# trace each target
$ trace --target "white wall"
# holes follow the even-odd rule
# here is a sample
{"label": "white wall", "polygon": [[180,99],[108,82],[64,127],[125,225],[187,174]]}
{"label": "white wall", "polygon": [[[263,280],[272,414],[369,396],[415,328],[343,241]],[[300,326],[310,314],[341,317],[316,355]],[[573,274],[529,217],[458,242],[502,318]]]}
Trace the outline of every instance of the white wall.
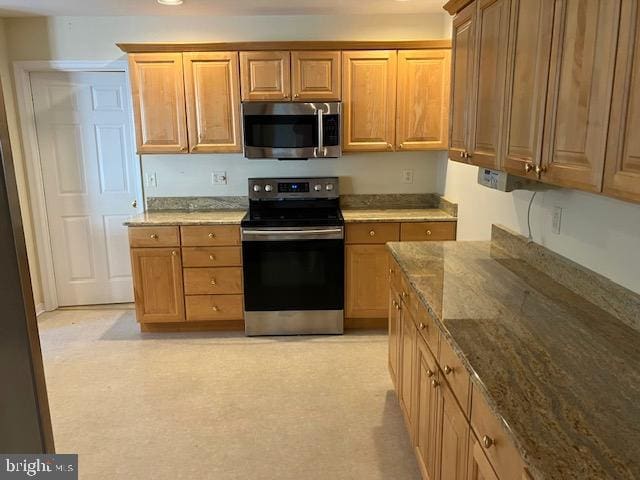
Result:
{"label": "white wall", "polygon": [[[534,241],[601,274],[640,294],[640,206],[596,195],[565,189],[537,193],[532,207],[531,224]],[[486,240],[490,238],[491,224],[500,223],[527,236],[527,209],[532,193],[527,191],[508,193],[497,192],[477,184],[477,167],[444,160],[441,165],[441,191],[449,200],[459,203],[458,239],[463,240]],[[560,235],[552,232],[552,218],[555,205],[563,209]]]}
{"label": "white wall", "polygon": [[[339,159],[296,161],[258,160],[249,160],[240,155],[143,155],[143,175],[156,174],[157,187],[145,186],[145,195],[150,196],[206,196],[247,195],[247,178],[252,177],[307,176],[339,176],[341,193],[419,193],[436,192],[439,188],[438,179],[440,164],[446,156],[446,152],[399,152],[394,154],[382,153],[348,154]],[[227,173],[228,185],[212,185],[211,176],[214,171],[223,171]],[[409,184],[403,182],[402,173],[405,169],[413,170],[413,183]]]}

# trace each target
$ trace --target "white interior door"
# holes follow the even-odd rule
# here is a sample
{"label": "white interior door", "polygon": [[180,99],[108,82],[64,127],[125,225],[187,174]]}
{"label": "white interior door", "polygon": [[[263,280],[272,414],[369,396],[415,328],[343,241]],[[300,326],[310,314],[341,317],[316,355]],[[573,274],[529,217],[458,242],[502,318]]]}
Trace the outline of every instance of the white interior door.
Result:
{"label": "white interior door", "polygon": [[49,227],[58,301],[60,306],[131,302],[133,297],[127,230],[122,224],[130,215],[142,210],[139,168],[133,145],[129,100],[125,72],[32,72],[30,76]]}

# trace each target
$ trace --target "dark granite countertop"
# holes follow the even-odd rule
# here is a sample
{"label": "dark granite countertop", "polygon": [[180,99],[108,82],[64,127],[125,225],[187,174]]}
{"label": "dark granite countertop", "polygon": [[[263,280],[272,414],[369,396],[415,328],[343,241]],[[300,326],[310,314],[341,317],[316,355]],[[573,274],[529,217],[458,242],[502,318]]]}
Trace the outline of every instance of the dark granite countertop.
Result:
{"label": "dark granite countertop", "polygon": [[[606,279],[584,269],[577,272],[573,284],[565,266],[556,268],[552,254],[539,256],[539,267],[529,258],[522,258],[495,242],[415,242],[389,243],[389,248],[441,329],[444,341],[448,341],[462,358],[471,374],[475,390],[482,392],[498,417],[502,419],[535,479],[640,479],[640,332],[631,324],[638,311],[638,297],[612,283],[609,296],[599,294]],[[625,310],[632,322],[622,321],[616,312]],[[582,294],[576,292],[575,284],[588,286]]]}

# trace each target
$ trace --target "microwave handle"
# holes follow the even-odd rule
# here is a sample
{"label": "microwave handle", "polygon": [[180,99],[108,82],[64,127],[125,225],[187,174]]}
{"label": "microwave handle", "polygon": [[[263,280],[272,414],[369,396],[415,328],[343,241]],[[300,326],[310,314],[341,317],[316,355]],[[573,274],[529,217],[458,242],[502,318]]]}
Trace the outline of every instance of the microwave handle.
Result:
{"label": "microwave handle", "polygon": [[324,113],[322,107],[321,109],[316,110],[318,118],[318,145],[317,150],[318,154],[322,156],[326,156],[326,149],[323,144],[324,143],[323,122],[323,115]]}

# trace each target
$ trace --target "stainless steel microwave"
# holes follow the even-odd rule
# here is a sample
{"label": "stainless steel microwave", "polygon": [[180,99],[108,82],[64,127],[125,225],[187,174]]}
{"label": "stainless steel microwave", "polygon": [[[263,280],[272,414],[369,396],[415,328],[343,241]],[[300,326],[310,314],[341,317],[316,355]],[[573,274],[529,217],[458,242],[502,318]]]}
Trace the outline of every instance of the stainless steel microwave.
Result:
{"label": "stainless steel microwave", "polygon": [[286,160],[318,158],[336,158],[341,156],[341,104],[337,102],[321,103],[309,103],[287,102],[280,103],[266,102],[248,102],[242,104],[243,133],[244,139],[243,145],[244,157],[252,159],[270,159],[274,158]]}

